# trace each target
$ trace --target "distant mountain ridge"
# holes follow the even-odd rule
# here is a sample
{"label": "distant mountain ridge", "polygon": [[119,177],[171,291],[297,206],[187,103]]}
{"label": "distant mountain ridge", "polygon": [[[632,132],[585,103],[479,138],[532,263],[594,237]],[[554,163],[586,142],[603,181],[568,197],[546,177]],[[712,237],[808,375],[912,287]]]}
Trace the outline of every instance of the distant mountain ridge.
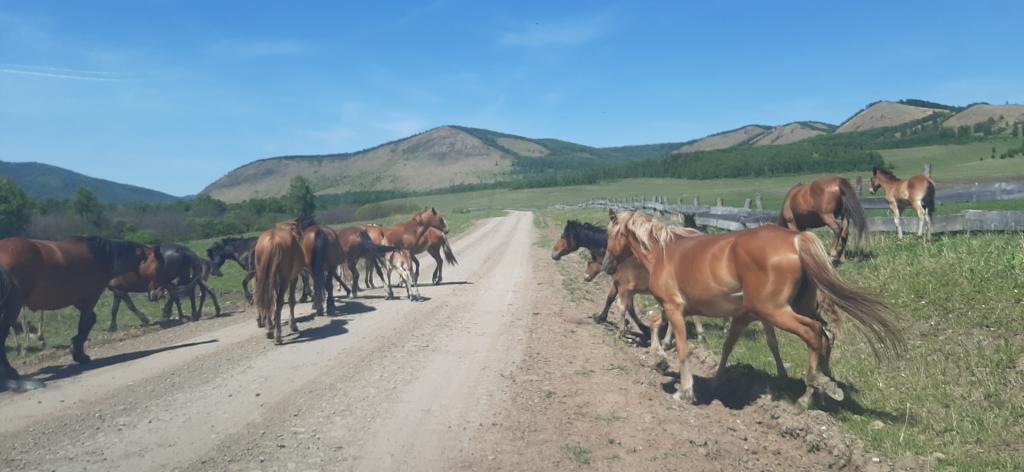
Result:
{"label": "distant mountain ridge", "polygon": [[0,175],[11,177],[31,198],[71,198],[80,186],[93,192],[101,203],[145,202],[149,203],[174,201],[180,198],[159,191],[88,176],[56,166],[34,162],[12,162],[0,161]]}

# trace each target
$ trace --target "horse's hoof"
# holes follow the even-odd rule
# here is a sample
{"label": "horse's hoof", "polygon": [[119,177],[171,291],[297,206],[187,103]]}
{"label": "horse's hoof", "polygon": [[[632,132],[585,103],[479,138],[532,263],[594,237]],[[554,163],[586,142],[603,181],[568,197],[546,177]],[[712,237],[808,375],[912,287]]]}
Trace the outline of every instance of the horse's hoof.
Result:
{"label": "horse's hoof", "polygon": [[838,386],[836,382],[831,380],[819,387],[821,391],[827,395],[834,400],[840,402],[844,400],[845,396],[843,390]]}
{"label": "horse's hoof", "polygon": [[283,345],[283,339],[279,337],[275,337],[274,342],[275,345]]}
{"label": "horse's hoof", "polygon": [[296,326],[290,326],[290,329],[291,333],[295,333],[299,332],[299,328]]}
{"label": "horse's hoof", "polygon": [[267,332],[266,334],[266,338],[268,339],[272,339],[274,338],[274,334],[271,332]]}
{"label": "horse's hoof", "polygon": [[77,363],[81,364],[85,364],[91,362],[91,357],[83,352],[79,352],[72,349],[72,354],[73,360]]}
{"label": "horse's hoof", "polygon": [[[118,329],[116,325],[112,325],[108,327],[107,331],[110,332],[116,332]],[[144,324],[143,326],[145,326]]]}
{"label": "horse's hoof", "polygon": [[691,390],[679,390],[673,394],[673,398],[676,400],[685,402],[693,404],[696,401],[694,393],[691,388]]}

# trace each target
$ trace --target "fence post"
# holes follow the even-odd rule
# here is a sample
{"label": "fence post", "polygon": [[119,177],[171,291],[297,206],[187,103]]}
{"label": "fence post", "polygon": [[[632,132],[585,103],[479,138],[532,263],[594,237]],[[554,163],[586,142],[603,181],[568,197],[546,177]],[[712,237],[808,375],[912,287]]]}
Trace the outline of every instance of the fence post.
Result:
{"label": "fence post", "polygon": [[925,164],[924,165],[924,170],[923,168],[924,175],[930,177],[932,172],[932,165],[931,163],[927,163]]}
{"label": "fence post", "polygon": [[716,206],[721,207],[723,207],[725,202],[724,203],[724,199],[722,197],[718,197],[716,201]]}
{"label": "fence post", "polygon": [[755,208],[758,210],[763,210],[763,200],[762,196],[759,192],[755,197]]}
{"label": "fence post", "polygon": [[698,196],[694,196],[693,202],[694,206],[700,206],[700,199],[699,194]]}
{"label": "fence post", "polygon": [[856,192],[858,196],[863,194],[863,185],[862,176],[858,175],[856,178],[855,187]]}
{"label": "fence post", "polygon": [[750,198],[746,198],[744,202],[744,204],[743,208],[749,210],[751,207],[751,200]]}

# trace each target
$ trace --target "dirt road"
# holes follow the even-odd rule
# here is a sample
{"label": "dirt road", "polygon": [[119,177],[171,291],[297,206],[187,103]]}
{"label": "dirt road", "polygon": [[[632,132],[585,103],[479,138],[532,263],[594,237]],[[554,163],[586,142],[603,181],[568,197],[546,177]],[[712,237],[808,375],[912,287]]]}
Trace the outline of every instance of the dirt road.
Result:
{"label": "dirt road", "polygon": [[[0,471],[61,470],[143,471],[148,470],[562,470],[573,467],[625,470],[655,470],[684,467],[690,470],[812,470],[872,467],[871,459],[822,412],[796,415],[787,404],[755,396],[736,409],[714,401],[699,407],[671,401],[667,378],[653,370],[641,350],[620,341],[586,318],[606,286],[595,283],[581,306],[570,300],[562,279],[579,275],[567,260],[556,266],[536,245],[532,213],[511,212],[506,217],[486,220],[452,243],[461,264],[445,268],[445,285],[420,288],[427,301],[382,300],[382,289],[370,290],[367,298],[343,302],[337,316],[312,318],[309,305],[299,305],[301,334],[288,336],[284,346],[274,346],[256,327],[252,311],[146,334],[117,344],[94,346],[89,367],[59,365],[21,371],[47,383],[46,388],[25,393],[0,393]],[[420,273],[430,275],[434,263],[426,256]],[[706,367],[714,361],[697,353],[695,362]]]}

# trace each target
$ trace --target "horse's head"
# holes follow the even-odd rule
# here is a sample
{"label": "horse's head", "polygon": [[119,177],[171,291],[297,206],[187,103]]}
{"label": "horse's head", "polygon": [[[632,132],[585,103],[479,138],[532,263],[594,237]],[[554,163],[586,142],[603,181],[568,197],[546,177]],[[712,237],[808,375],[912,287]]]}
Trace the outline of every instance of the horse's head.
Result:
{"label": "horse's head", "polygon": [[139,244],[135,249],[135,254],[137,263],[133,263],[135,270],[128,269],[129,271],[138,273],[141,277],[151,280],[155,279],[163,267],[165,263],[162,252],[158,246],[154,247],[147,246]]}
{"label": "horse's head", "polygon": [[870,190],[869,188],[871,194],[875,194],[880,186],[879,181],[877,177],[878,173],[878,168],[874,168],[870,180]]}
{"label": "horse's head", "polygon": [[579,249],[576,239],[577,230],[579,226],[579,221],[571,220],[566,223],[561,236],[555,243],[550,257],[557,262],[560,258]]}
{"label": "horse's head", "polygon": [[628,237],[626,233],[626,224],[633,215],[633,212],[627,211],[616,213],[613,209],[609,209],[609,220],[607,246],[602,266],[603,270],[610,275],[614,275],[617,269],[617,265],[632,255],[632,250],[629,244]]}
{"label": "horse's head", "polygon": [[230,253],[222,242],[217,242],[207,249],[206,253],[212,268],[212,272],[216,275],[220,273],[220,267],[228,260]]}
{"label": "horse's head", "polygon": [[423,226],[436,228],[446,234],[450,231],[446,221],[435,208],[429,208],[416,213],[413,216],[413,220]]}

